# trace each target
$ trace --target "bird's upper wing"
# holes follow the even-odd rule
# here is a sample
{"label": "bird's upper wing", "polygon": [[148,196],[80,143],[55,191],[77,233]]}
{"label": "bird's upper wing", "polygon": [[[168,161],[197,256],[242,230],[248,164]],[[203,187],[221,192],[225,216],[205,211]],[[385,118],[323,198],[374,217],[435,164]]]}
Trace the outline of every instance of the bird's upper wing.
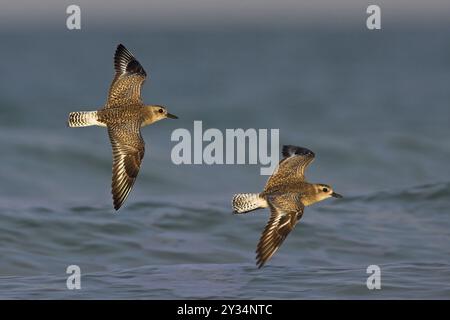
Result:
{"label": "bird's upper wing", "polygon": [[258,243],[256,253],[257,253],[256,258],[258,267],[261,268],[273,255],[281,245],[287,236],[294,228],[297,222],[303,214],[304,207],[300,201],[300,197],[299,194],[288,193],[288,194],[270,197],[268,202],[271,211],[271,215]]}
{"label": "bird's upper wing", "polygon": [[282,159],[272,175],[268,180],[265,187],[265,191],[276,188],[277,186],[291,182],[297,182],[304,181],[305,177],[305,171],[308,165],[314,160],[315,154],[310,150],[305,148],[287,145],[282,147],[282,151],[283,159]]}
{"label": "bird's upper wing", "polygon": [[141,95],[141,87],[146,78],[147,74],[141,65],[127,49],[121,44],[119,44],[116,50],[114,58],[115,76],[109,90],[108,99],[105,108],[113,108],[131,105],[142,104]]}
{"label": "bird's upper wing", "polygon": [[140,133],[139,123],[134,124],[136,125],[123,125],[108,126],[108,131],[112,147],[113,156],[112,179],[112,191],[114,207],[117,211],[120,208],[128,196],[137,177],[145,150],[145,144]]}

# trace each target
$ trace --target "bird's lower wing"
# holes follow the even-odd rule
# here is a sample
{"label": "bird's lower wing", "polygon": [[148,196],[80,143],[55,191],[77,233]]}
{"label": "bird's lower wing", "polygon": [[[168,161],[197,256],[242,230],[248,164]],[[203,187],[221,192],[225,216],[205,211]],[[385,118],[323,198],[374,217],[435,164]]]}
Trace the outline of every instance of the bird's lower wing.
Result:
{"label": "bird's lower wing", "polygon": [[114,207],[117,211],[120,208],[128,196],[132,188],[137,177],[145,150],[144,142],[140,134],[139,129],[135,130],[131,130],[128,126],[123,128],[116,126],[117,127],[107,128],[112,146],[113,157],[112,178],[112,192]]}
{"label": "bird's lower wing", "polygon": [[288,194],[279,196],[269,199],[269,206],[271,211],[271,215],[258,243],[256,253],[257,253],[256,258],[258,267],[260,268],[271,258],[281,245],[290,232],[293,230],[297,222],[302,216],[304,207],[301,204],[297,196],[293,194]]}

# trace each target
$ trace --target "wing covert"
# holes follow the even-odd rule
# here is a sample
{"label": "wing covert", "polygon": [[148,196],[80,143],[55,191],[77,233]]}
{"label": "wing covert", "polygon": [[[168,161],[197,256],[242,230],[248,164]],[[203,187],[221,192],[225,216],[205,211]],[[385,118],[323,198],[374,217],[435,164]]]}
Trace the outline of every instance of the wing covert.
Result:
{"label": "wing covert", "polygon": [[268,180],[265,187],[265,191],[276,188],[277,186],[285,184],[291,182],[300,182],[305,180],[305,171],[308,165],[314,160],[315,154],[310,150],[305,148],[288,145],[284,145],[282,150],[283,159],[282,159],[272,175]]}

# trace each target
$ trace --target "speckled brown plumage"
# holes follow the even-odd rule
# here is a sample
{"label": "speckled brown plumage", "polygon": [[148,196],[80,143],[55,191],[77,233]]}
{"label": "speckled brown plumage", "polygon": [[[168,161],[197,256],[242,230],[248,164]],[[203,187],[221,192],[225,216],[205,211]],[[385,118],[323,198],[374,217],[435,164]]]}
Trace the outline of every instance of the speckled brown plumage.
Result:
{"label": "speckled brown plumage", "polygon": [[94,125],[107,127],[113,154],[112,181],[112,191],[114,207],[117,211],[127,198],[136,180],[145,151],[145,144],[140,132],[140,128],[165,118],[178,118],[168,113],[164,106],[156,105],[144,105],[141,99],[141,89],[147,75],[140,63],[134,57],[123,45],[119,44],[116,50],[114,58],[115,75],[110,88],[107,101],[104,107],[98,111],[82,112],[70,112],[68,124],[72,127],[80,127]]}
{"label": "speckled brown plumage", "polygon": [[298,193],[284,193],[286,194],[272,195],[267,196],[268,201],[271,214],[268,222],[261,235],[259,242],[257,246],[256,254],[257,265],[261,267],[270,259],[281,245],[287,236],[294,228],[298,220],[302,217],[304,208]]}
{"label": "speckled brown plumage", "polygon": [[238,194],[233,197],[232,205],[235,213],[242,214],[261,208],[269,207],[271,214],[268,223],[263,231],[256,249],[256,262],[258,267],[262,267],[275,253],[303,215],[305,206],[307,206],[330,197],[342,197],[333,191],[330,186],[322,184],[312,184],[305,181],[305,171],[308,165],[313,161],[315,156],[313,152],[305,148],[293,146],[284,146],[282,150],[283,158],[280,162],[276,170],[268,180],[262,193],[256,194]]}
{"label": "speckled brown plumage", "polygon": [[109,90],[108,99],[105,108],[120,108],[124,106],[143,106],[143,103],[141,99],[141,88],[147,76],[146,72],[140,64],[126,48],[121,44],[119,44],[116,50],[114,60],[115,76]]}

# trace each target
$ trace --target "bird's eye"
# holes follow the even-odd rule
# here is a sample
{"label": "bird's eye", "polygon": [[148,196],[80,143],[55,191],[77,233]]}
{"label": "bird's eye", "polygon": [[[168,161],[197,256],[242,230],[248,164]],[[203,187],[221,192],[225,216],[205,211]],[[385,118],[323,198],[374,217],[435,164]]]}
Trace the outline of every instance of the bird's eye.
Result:
{"label": "bird's eye", "polygon": [[322,191],[324,192],[328,192],[328,188],[323,188]]}
{"label": "bird's eye", "polygon": [[159,109],[158,111],[159,113],[163,113],[165,111],[163,109]]}

